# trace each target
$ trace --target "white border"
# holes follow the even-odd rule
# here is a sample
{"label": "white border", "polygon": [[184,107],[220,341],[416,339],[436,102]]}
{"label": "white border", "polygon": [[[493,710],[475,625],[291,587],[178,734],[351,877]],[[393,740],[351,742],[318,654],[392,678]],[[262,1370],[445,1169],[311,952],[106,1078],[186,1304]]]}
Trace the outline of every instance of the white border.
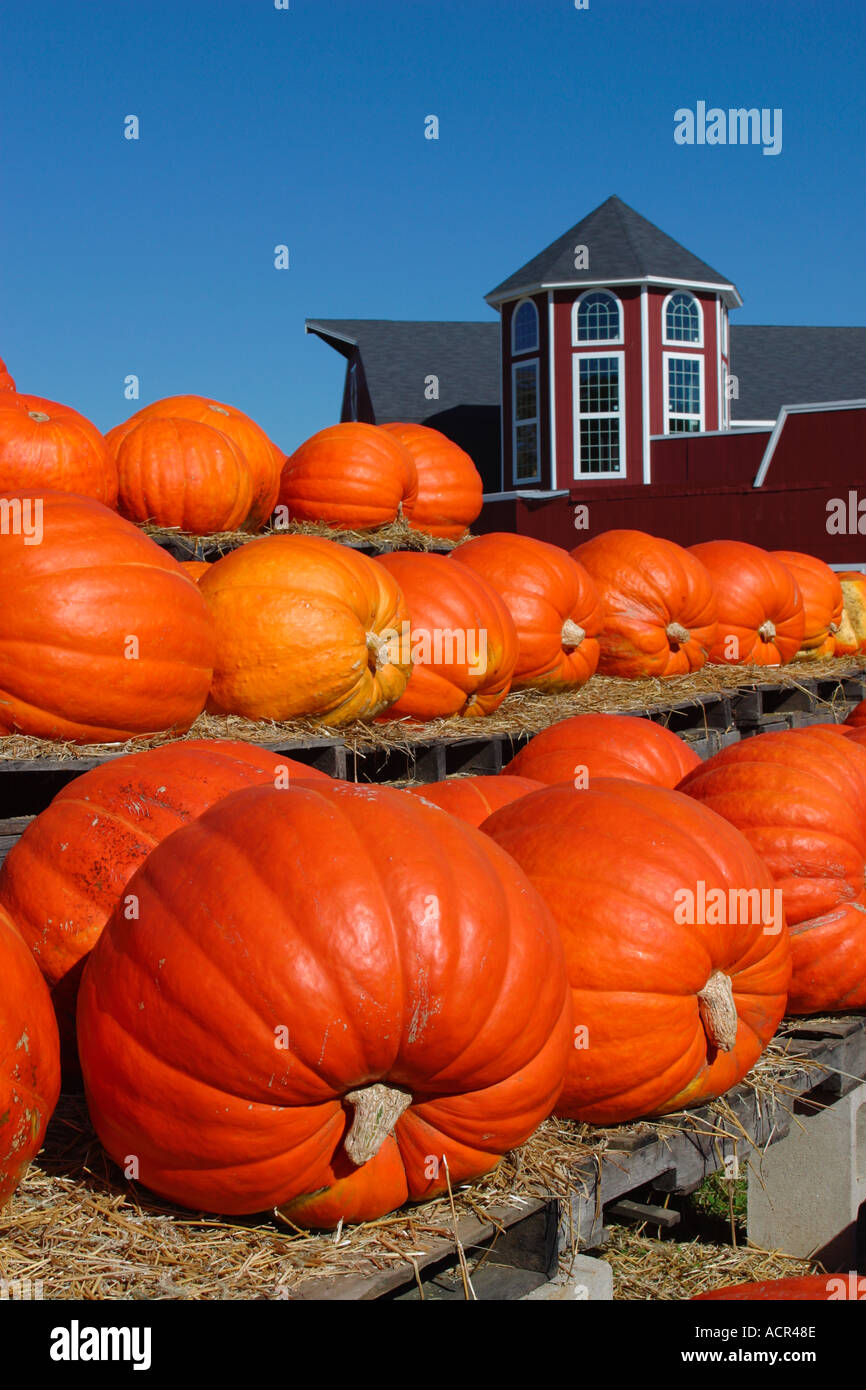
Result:
{"label": "white border", "polygon": [[549,343],[548,366],[549,374],[550,440],[550,474],[551,488],[555,490],[557,485],[557,462],[555,366],[554,337],[555,311],[552,291],[548,291],[548,321]]}
{"label": "white border", "polygon": [[663,300],[661,321],[663,346],[668,346],[678,349],[702,350],[705,345],[704,321],[703,306],[698,298],[689,292],[689,296],[697,307],[699,324],[699,338],[694,341],[685,341],[668,338],[666,321],[668,304],[674,295],[688,293],[680,288],[669,292]]}
{"label": "white border", "polygon": [[[611,351],[601,351],[596,348],[591,350],[572,353],[572,410],[573,432],[573,474],[575,482],[608,478],[623,481],[627,479],[628,469],[626,437],[625,352],[622,348]],[[620,470],[604,472],[580,472],[580,423],[581,417],[579,405],[579,364],[582,358],[616,357],[619,361],[619,387],[620,409],[616,414],[605,415],[590,415],[586,418],[617,418],[620,422]]]}
{"label": "white border", "polygon": [[650,425],[650,366],[648,292],[648,286],[642,286],[640,298],[641,326],[642,407],[642,467],[644,484],[650,484],[652,480],[651,464]]}
{"label": "white border", "polygon": [[620,278],[601,281],[587,281],[545,282],[529,284],[498,293],[493,292],[483,298],[492,306],[518,298],[528,296],[543,290],[569,289],[586,290],[609,287],[613,285],[632,286],[643,286],[684,287],[693,291],[703,290],[718,294],[725,294],[732,300],[732,307],[741,307],[743,302],[735,286],[729,283],[689,281],[660,276],[639,276],[632,278]]}
{"label": "white border", "polygon": [[[538,354],[540,350],[540,317],[537,306],[532,296],[524,296],[516,302],[510,319],[511,357],[522,356],[533,353]],[[526,303],[531,304],[535,312],[536,340],[534,346],[526,348],[517,349],[515,345],[515,326],[517,314],[521,306]]]}
{"label": "white border", "polygon": [[[607,291],[603,287],[584,290],[572,303],[571,318],[571,348],[581,350],[603,346],[611,346],[615,347],[624,345],[624,314],[622,300],[612,291]],[[618,307],[619,319],[619,333],[617,337],[611,339],[589,340],[577,340],[577,320],[580,303],[590,294],[597,294],[607,292],[615,301]]]}

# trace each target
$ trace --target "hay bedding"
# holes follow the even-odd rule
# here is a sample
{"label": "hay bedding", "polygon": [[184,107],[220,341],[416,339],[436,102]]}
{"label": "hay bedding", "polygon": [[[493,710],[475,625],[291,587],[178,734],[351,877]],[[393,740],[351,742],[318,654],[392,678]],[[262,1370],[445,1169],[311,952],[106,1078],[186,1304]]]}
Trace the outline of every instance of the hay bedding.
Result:
{"label": "hay bedding", "polygon": [[[709,1107],[710,1118],[685,1114],[606,1130],[555,1119],[547,1120],[522,1148],[508,1155],[494,1172],[439,1199],[403,1209],[377,1221],[331,1233],[308,1234],[275,1217],[218,1219],[178,1209],[127,1182],[98,1144],[81,1095],[63,1095],[49,1127],[45,1145],[0,1220],[0,1279],[42,1281],[45,1299],[104,1300],[277,1300],[290,1298],[300,1285],[402,1267],[411,1278],[418,1254],[441,1238],[453,1239],[456,1220],[464,1215],[485,1219],[502,1204],[519,1206],[531,1197],[561,1196],[582,1190],[576,1168],[601,1158],[613,1139],[625,1133],[653,1132],[663,1141],[683,1123],[730,1141],[730,1131],[715,1128],[731,1116],[724,1097]],[[809,1263],[750,1249],[654,1241],[640,1232],[615,1228],[606,1257],[613,1265],[617,1298],[678,1299],[720,1284],[808,1271]],[[793,1050],[783,1027],[744,1084],[772,1104],[789,1111],[795,1095],[787,1084],[796,1072],[816,1066]],[[478,1253],[468,1250],[465,1255],[469,1276]],[[561,1265],[567,1270],[570,1256],[564,1252]]]}
{"label": "hay bedding", "polygon": [[279,527],[270,527],[256,532],[232,531],[200,535],[150,522],[143,523],[140,529],[159,545],[182,559],[204,559],[214,555],[218,558],[251,541],[270,536],[302,535],[319,537],[352,547],[366,547],[377,550],[401,549],[423,551],[449,551],[472,536],[468,531],[458,539],[434,537],[425,532],[414,529],[401,517],[371,530],[340,529],[323,523],[295,521]]}
{"label": "hay bedding", "polygon": [[[418,724],[408,720],[358,721],[337,728],[304,719],[280,722],[253,721],[237,716],[200,715],[183,739],[233,739],[250,742],[303,741],[336,738],[358,756],[379,749],[410,749],[414,744],[440,740],[482,739],[531,735],[571,715],[590,712],[647,713],[712,694],[727,695],[758,683],[771,683],[794,689],[802,688],[803,679],[828,681],[860,676],[866,669],[866,658],[845,657],[773,668],[741,666],[705,666],[700,672],[666,679],[627,680],[596,675],[577,691],[555,694],[530,689],[511,692],[496,712],[481,718],[449,717]],[[72,759],[133,752],[175,740],[180,736],[170,731],[131,739],[125,743],[79,745],[20,735],[0,736],[0,760]],[[847,706],[840,686],[831,700],[815,701],[828,722],[844,720]]]}

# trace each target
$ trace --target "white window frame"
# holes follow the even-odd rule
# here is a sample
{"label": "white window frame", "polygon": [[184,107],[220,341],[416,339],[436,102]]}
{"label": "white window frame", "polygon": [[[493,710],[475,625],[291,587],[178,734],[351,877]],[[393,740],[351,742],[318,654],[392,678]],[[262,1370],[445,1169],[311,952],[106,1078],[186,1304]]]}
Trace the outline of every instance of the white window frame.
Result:
{"label": "white window frame", "polygon": [[[540,318],[537,305],[532,297],[524,297],[516,304],[511,317],[511,346],[512,356],[531,354],[538,354],[540,349]],[[517,349],[515,339],[516,322],[518,313],[524,304],[530,304],[535,312],[535,342],[533,346]]]}
{"label": "white window frame", "polygon": [[[663,346],[670,346],[680,350],[695,350],[702,349],[705,344],[704,317],[703,306],[698,298],[688,290],[679,288],[670,292],[665,298],[662,305],[662,338]],[[667,330],[667,316],[668,306],[673,297],[686,293],[697,307],[699,336],[697,340],[691,341],[685,341],[669,338]]]}
{"label": "white window frame", "polygon": [[[602,351],[597,348],[589,351],[573,352],[572,360],[573,473],[575,481],[610,479],[625,480],[627,475],[625,371],[625,351],[621,350]],[[587,419],[604,418],[619,419],[620,467],[619,471],[593,472],[581,471],[580,392],[580,361],[593,358],[612,357],[618,359],[619,410],[606,415],[590,414]]]}
{"label": "white window frame", "polygon": [[[535,358],[523,359],[512,363],[511,394],[512,452],[512,483],[515,488],[541,480],[541,416],[540,387],[540,360],[537,355]],[[537,433],[537,461],[536,472],[531,476],[517,478],[517,428],[535,424]],[[536,391],[536,414],[534,418],[518,421],[516,415],[516,372],[534,367]]]}
{"label": "white window frame", "polygon": [[[572,347],[580,351],[597,347],[614,347],[624,345],[624,314],[622,301],[612,290],[601,287],[594,287],[586,290],[577,297],[572,306],[571,333]],[[619,335],[614,338],[595,340],[578,340],[578,317],[580,305],[588,295],[605,294],[615,301],[618,308],[619,320]]]}
{"label": "white window frame", "polygon": [[[706,411],[705,362],[704,356],[696,352],[692,353],[678,351],[663,352],[664,429],[665,436],[671,435],[670,422],[671,418],[682,419],[698,419],[699,423],[698,431],[685,431],[681,433],[705,432]],[[675,360],[697,361],[699,368],[700,415],[682,415],[677,412],[671,413],[670,408],[670,363]]]}

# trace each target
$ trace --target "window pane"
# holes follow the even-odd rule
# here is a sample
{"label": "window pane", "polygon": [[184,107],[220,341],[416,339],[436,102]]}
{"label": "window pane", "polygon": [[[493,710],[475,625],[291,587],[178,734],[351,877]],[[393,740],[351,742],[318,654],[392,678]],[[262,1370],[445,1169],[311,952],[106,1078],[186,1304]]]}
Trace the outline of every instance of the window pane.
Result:
{"label": "window pane", "polygon": [[618,472],[620,468],[619,434],[619,418],[581,419],[580,426],[580,437],[581,441],[580,458],[581,473],[589,473]]}
{"label": "window pane", "polygon": [[669,414],[700,416],[701,407],[700,394],[700,366],[698,361],[687,359],[669,359],[668,394]]}
{"label": "window pane", "polygon": [[666,335],[669,341],[700,342],[700,321],[697,303],[691,295],[684,293],[676,293],[669,299],[666,315]]}
{"label": "window pane", "polygon": [[525,301],[516,312],[514,322],[514,351],[519,352],[533,349],[538,346],[538,323],[536,307],[531,301]]}
{"label": "window pane", "polygon": [[618,303],[612,295],[601,292],[586,294],[580,303],[577,316],[577,333],[578,341],[601,341],[618,339],[620,335],[620,319]]}
{"label": "window pane", "polygon": [[580,360],[580,411],[582,415],[609,412],[617,412],[619,408],[619,366],[617,358],[588,358]]}
{"label": "window pane", "polygon": [[536,364],[519,367],[514,374],[514,420],[532,420],[537,418],[537,377]]}
{"label": "window pane", "polygon": [[519,480],[535,477],[538,471],[538,425],[534,423],[526,425],[518,425],[515,432],[515,478]]}

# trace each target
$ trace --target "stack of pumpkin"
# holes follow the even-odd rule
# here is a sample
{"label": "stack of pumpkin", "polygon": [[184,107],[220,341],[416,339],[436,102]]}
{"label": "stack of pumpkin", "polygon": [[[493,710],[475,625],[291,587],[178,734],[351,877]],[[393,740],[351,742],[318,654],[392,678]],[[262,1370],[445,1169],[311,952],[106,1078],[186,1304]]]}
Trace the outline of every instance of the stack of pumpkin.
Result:
{"label": "stack of pumpkin", "polygon": [[501,777],[408,791],[341,783],[246,745],[199,742],[136,753],[88,772],[61,792],[12,849],[0,874],[0,1100],[0,1199],[8,1196],[39,1144],[58,1091],[58,1024],[70,1080],[80,1062],[90,1112],[101,1141],[129,1178],[182,1205],[233,1214],[279,1206],[296,1224],[318,1227],[369,1219],[487,1172],[549,1114],[605,1126],[677,1110],[725,1093],[754,1065],[783,1016],[866,1007],[866,733],[863,725],[763,735],[727,749],[704,764],[671,732],[644,719],[588,714],[538,734]]}

